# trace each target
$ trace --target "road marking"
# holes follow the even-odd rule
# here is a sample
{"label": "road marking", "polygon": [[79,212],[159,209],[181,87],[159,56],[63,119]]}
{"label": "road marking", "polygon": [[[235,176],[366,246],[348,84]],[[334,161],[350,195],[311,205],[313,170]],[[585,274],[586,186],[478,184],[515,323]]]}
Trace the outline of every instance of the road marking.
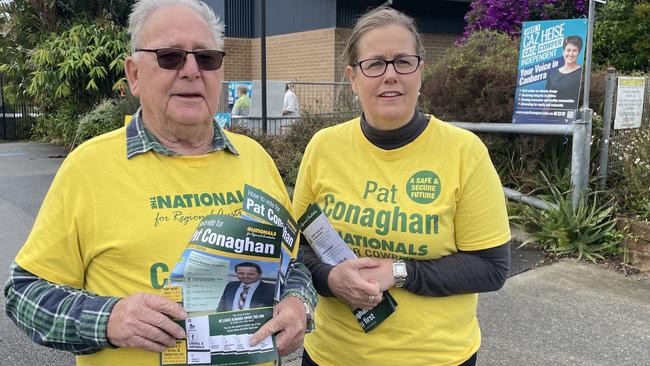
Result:
{"label": "road marking", "polygon": [[27,155],[27,153],[19,152],[16,152],[12,153],[0,153],[0,157],[14,156],[23,155]]}

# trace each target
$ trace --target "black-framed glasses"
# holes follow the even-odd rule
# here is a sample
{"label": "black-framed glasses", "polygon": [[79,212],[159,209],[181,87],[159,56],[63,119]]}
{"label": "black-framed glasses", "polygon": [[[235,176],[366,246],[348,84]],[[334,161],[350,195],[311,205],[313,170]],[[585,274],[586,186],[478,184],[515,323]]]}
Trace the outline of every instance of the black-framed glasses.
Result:
{"label": "black-framed glasses", "polygon": [[225,52],[216,50],[209,50],[187,51],[175,48],[161,48],[159,49],[136,49],[135,52],[152,52],[156,54],[158,65],[162,68],[172,70],[179,70],[184,66],[188,54],[193,54],[197,63],[199,70],[208,70],[206,71],[218,70],[222,65]]}
{"label": "black-framed glasses", "polygon": [[392,60],[376,59],[368,59],[354,62],[351,66],[355,67],[358,66],[363,74],[368,77],[379,77],[385,74],[386,71],[389,64],[392,64],[395,70],[399,74],[409,74],[414,72],[419,68],[421,57],[416,55],[403,55]]}

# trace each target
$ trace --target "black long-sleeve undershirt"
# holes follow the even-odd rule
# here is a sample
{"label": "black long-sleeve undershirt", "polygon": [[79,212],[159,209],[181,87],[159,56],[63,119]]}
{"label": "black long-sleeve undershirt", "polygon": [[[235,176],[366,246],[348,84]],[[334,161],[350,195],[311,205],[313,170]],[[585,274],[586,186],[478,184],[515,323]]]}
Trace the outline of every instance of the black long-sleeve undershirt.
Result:
{"label": "black long-sleeve undershirt", "polygon": [[[487,249],[475,251],[463,251],[436,259],[428,260],[405,260],[408,275],[404,289],[416,294],[426,296],[447,296],[461,294],[495,291],[501,288],[505,282],[510,262],[510,246],[508,242],[499,246]],[[320,295],[331,297],[335,296],[330,289],[328,283],[329,274],[333,266],[323,263],[308,244],[305,237],[301,236],[301,248],[303,252],[303,262],[310,270],[315,288]]]}

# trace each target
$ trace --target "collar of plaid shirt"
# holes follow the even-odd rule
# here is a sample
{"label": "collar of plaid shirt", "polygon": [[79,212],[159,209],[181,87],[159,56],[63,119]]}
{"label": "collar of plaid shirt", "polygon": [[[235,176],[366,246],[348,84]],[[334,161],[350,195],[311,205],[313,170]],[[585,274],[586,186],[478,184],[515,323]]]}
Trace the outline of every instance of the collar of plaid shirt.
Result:
{"label": "collar of plaid shirt", "polygon": [[[137,109],[126,129],[127,157],[129,159],[139,154],[145,153],[152,149],[156,153],[169,156],[176,156],[178,154],[164,146],[146,127],[142,120],[141,109]],[[212,149],[208,152],[220,151],[226,149],[231,153],[238,156],[239,154],[220,127],[215,119],[213,121],[214,133]]]}

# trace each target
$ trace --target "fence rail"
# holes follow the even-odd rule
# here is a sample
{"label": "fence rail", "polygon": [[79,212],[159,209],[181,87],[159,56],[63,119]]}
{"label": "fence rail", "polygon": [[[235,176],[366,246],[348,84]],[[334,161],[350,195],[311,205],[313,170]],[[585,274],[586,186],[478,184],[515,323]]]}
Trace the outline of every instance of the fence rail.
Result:
{"label": "fence rail", "polygon": [[36,106],[24,104],[11,105],[6,103],[4,96],[4,74],[0,73],[0,139],[21,140],[30,138],[32,129],[40,112]]}
{"label": "fence rail", "polygon": [[[291,125],[306,115],[326,117],[341,116],[341,121],[351,115],[357,115],[360,111],[360,106],[353,93],[350,84],[346,82],[316,82],[288,81],[299,102],[300,116],[295,117],[283,116],[267,116],[267,122],[266,131],[263,131],[263,122],[261,116],[231,116],[231,125],[246,128],[252,130],[256,133],[265,133],[273,135],[278,135],[286,133]],[[222,97],[217,111],[224,113],[230,112],[232,106],[228,106],[228,83],[224,82],[222,86]],[[253,90],[253,94],[259,91]]]}
{"label": "fence rail", "polygon": [[29,139],[31,135],[32,128],[36,121],[36,120],[40,113],[37,107],[29,105],[21,105],[11,106],[3,103],[0,109],[0,139],[18,140]]}
{"label": "fence rail", "polygon": [[[314,82],[288,81],[297,97],[299,102],[300,113],[314,115],[330,114],[339,112],[356,111],[360,111],[360,106],[354,97],[350,84],[346,82]],[[220,112],[230,112],[229,108],[228,91],[228,82],[222,83],[222,94],[218,110]],[[253,89],[253,93],[260,92]]]}

